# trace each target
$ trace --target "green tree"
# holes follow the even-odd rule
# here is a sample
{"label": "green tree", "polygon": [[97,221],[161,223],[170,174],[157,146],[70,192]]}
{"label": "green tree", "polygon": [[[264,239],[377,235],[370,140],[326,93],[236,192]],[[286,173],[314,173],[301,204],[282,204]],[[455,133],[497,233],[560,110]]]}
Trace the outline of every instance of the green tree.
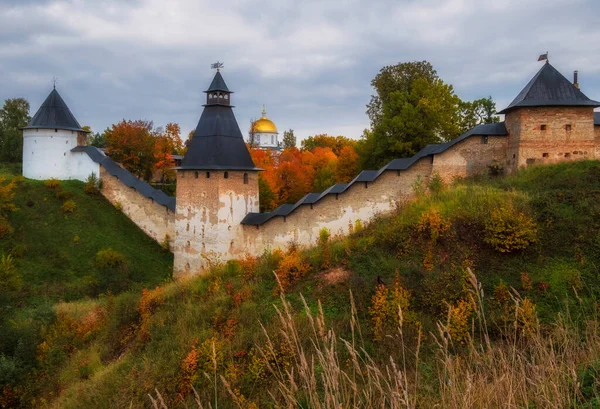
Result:
{"label": "green tree", "polygon": [[440,143],[454,138],[460,135],[461,131],[460,122],[460,114],[461,100],[454,93],[452,86],[444,83],[441,79],[425,76],[413,80],[408,89],[402,83],[400,89],[390,92],[380,99],[381,103],[381,111],[376,112],[372,120],[373,127],[371,131],[365,133],[361,149],[363,166],[373,168],[379,167],[396,158],[403,157],[410,157],[429,144]]}
{"label": "green tree", "polygon": [[22,158],[23,138],[21,128],[27,125],[30,119],[29,112],[30,106],[28,101],[23,98],[15,98],[6,100],[0,112],[0,161],[11,162],[20,162]]}
{"label": "green tree", "polygon": [[317,148],[330,148],[337,155],[339,155],[343,148],[347,146],[354,148],[357,142],[344,136],[332,136],[325,134],[317,134],[319,135],[310,136],[301,142],[301,151],[313,151]]}
{"label": "green tree", "polygon": [[289,129],[289,130],[283,132],[283,148],[285,149],[289,148],[296,147],[296,137],[295,137],[293,129]]}
{"label": "green tree", "polygon": [[499,117],[495,115],[496,111],[496,105],[491,96],[475,100],[471,102],[465,101],[461,103],[461,128],[464,133],[475,126],[480,124],[495,123],[499,122]]}

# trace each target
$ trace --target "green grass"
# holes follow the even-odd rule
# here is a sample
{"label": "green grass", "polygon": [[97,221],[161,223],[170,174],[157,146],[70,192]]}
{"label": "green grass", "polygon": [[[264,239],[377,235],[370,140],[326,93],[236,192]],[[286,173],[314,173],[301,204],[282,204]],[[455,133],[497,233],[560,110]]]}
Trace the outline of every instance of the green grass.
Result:
{"label": "green grass", "polygon": [[[142,285],[153,286],[168,277],[170,258],[101,198],[85,196],[76,182],[63,184],[71,191],[78,206],[76,213],[66,218],[60,211],[60,203],[42,183],[28,183],[40,203],[10,218],[17,229],[15,235],[31,246],[18,264],[23,274],[29,268],[32,286],[49,297],[27,295],[41,304],[38,309],[23,309],[16,315],[11,333],[12,358],[0,363],[1,368],[20,373],[21,379],[45,379],[44,383],[25,380],[19,383],[24,401],[44,399],[56,408],[76,408],[149,407],[148,393],[158,389],[172,408],[194,403],[189,393],[179,399],[183,361],[194,345],[201,352],[192,382],[205,401],[213,401],[212,384],[200,367],[211,359],[203,345],[215,338],[222,353],[216,373],[228,379],[234,389],[261,407],[273,407],[269,397],[273,379],[252,376],[257,347],[265,344],[261,323],[272,334],[279,334],[276,309],[282,307],[273,273],[277,266],[269,252],[260,259],[253,279],[243,278],[237,261],[218,266],[209,275],[178,283],[160,285],[161,300],[144,316],[140,302]],[[470,266],[483,287],[491,337],[495,343],[503,337],[494,305],[494,290],[502,281],[534,302],[543,328],[550,332],[559,313],[569,310],[575,319],[586,320],[577,312],[595,308],[600,290],[600,200],[600,161],[583,162],[528,168],[511,177],[462,181],[399,209],[398,213],[377,219],[351,237],[332,242],[333,266],[347,272],[342,282],[327,282],[326,271],[319,271],[320,249],[308,249],[304,252],[312,267],[311,273],[294,284],[287,297],[296,312],[302,310],[301,293],[312,312],[322,308],[329,326],[342,338],[351,339],[349,298],[351,291],[357,310],[365,350],[376,360],[384,363],[391,356],[401,359],[396,340],[389,337],[374,342],[369,310],[378,280],[392,286],[397,273],[402,285],[411,291],[411,311],[421,323],[425,334],[421,364],[425,369],[436,366],[430,334],[436,332],[436,321],[445,319],[448,305],[468,296],[465,271]],[[484,242],[485,224],[494,210],[506,207],[531,215],[537,225],[537,241],[521,252],[500,253]],[[51,306],[53,301],[69,298],[55,293],[54,286],[63,286],[75,299],[107,291],[86,286],[86,276],[92,274],[99,281],[100,272],[94,272],[93,256],[108,243],[127,257],[132,270],[121,293]],[[434,244],[418,227],[424,213],[434,209],[452,225]],[[95,307],[104,311],[105,320],[85,336],[68,326],[68,316],[81,323]],[[27,367],[11,369],[21,356],[29,357],[43,341],[49,351]],[[218,395],[220,409],[238,407],[221,386]],[[52,325],[37,334],[26,322],[44,319]],[[522,289],[521,275],[525,271],[534,283],[533,289]],[[235,298],[242,291],[248,291],[251,297],[236,306]],[[310,325],[299,325],[300,339],[308,339]],[[226,335],[227,320],[235,320],[233,333]],[[34,240],[36,236],[52,242],[50,249]],[[45,265],[48,273],[34,278],[34,271]],[[423,261],[429,251],[433,268],[426,269]],[[26,224],[43,232],[25,232],[19,228]],[[295,315],[301,324],[308,319],[302,311]],[[61,328],[60,337],[50,336],[52,328]],[[94,209],[101,209],[100,223],[96,224]],[[59,263],[54,262],[57,253],[66,252]],[[32,214],[36,209],[44,209],[45,216]],[[415,346],[407,333],[408,349]],[[148,328],[149,338],[144,338],[142,328]],[[71,242],[74,235],[81,235],[78,243]],[[544,292],[538,288],[541,283],[549,286]],[[60,235],[52,234],[57,227],[64,232]],[[84,291],[69,289],[71,283]],[[35,378],[24,376],[34,370]],[[435,394],[435,384],[428,393]],[[459,346],[453,353],[462,354]]]}

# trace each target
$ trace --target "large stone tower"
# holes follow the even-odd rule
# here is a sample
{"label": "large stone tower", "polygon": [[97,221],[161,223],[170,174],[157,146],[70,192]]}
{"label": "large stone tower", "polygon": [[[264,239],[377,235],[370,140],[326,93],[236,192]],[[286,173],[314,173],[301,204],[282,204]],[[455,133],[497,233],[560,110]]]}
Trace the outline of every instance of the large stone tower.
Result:
{"label": "large stone tower", "polygon": [[23,128],[23,175],[28,178],[42,180],[53,178],[64,180],[69,179],[81,179],[88,176],[92,171],[98,172],[97,167],[92,166],[90,161],[80,155],[72,155],[70,150],[77,146],[85,144],[86,134],[55,88],[54,88],[40,107],[27,126]]}
{"label": "large stone tower", "polygon": [[250,212],[259,212],[258,172],[247,148],[232,110],[231,93],[218,70],[209,88],[205,92],[207,97],[202,114],[181,166],[177,168],[176,212],[174,249],[174,275],[178,278],[199,274],[213,261],[224,261],[243,253],[243,229],[240,221]]}
{"label": "large stone tower", "polygon": [[546,62],[543,66],[517,96],[508,107],[498,113],[505,114],[505,123],[509,134],[507,156],[507,170],[511,172],[528,165],[595,158],[596,143],[594,137],[594,108],[600,106],[600,102],[592,100],[580,91],[575,73],[573,84],[550,64]]}

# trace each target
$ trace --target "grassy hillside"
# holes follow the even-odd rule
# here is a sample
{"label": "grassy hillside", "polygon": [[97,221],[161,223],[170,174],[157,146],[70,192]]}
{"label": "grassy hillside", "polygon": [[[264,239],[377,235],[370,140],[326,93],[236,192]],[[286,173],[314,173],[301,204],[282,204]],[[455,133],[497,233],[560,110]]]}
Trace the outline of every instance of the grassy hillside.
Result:
{"label": "grassy hillside", "polygon": [[[249,258],[217,266],[206,276],[141,291],[132,290],[116,295],[55,304],[51,311],[51,324],[41,331],[35,352],[35,378],[12,382],[5,376],[5,398],[15,404],[67,408],[151,408],[150,394],[158,390],[168,407],[197,407],[194,389],[205,408],[310,407],[496,407],[507,404],[517,407],[600,407],[600,342],[597,302],[600,285],[600,162],[584,162],[529,168],[512,177],[463,181],[452,185],[413,186],[419,200],[365,226],[357,223],[351,238],[330,238],[325,230],[315,248],[268,252],[258,259]],[[10,361],[0,359],[0,365],[10,369]]]}
{"label": "grassy hillside", "polygon": [[[37,368],[36,347],[41,341],[43,328],[56,318],[52,307],[55,303],[86,299],[129,291],[139,292],[144,287],[157,285],[171,278],[172,256],[149,238],[123,214],[100,196],[84,194],[83,183],[76,181],[64,181],[54,187],[48,187],[44,182],[21,179],[19,166],[3,164],[0,168],[0,178],[18,181],[14,199],[17,210],[9,214],[8,220],[15,232],[0,238],[0,252],[3,256],[3,281],[0,285],[0,383],[17,381],[29,371]],[[98,251],[113,249],[119,260],[118,266],[110,266],[97,260]],[[69,200],[75,204],[74,212],[65,212],[63,206]],[[6,263],[10,264],[12,273],[10,283],[6,278]]]}

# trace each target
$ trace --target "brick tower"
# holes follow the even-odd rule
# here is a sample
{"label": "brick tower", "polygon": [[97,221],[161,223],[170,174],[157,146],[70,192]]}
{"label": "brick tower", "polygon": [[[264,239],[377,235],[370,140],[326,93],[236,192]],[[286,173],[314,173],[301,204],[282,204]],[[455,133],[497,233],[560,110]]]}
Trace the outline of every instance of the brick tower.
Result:
{"label": "brick tower", "polygon": [[517,96],[510,105],[498,113],[505,114],[505,123],[509,134],[506,169],[511,173],[521,167],[534,164],[559,162],[595,158],[594,121],[594,108],[600,106],[600,102],[592,100],[580,91],[577,81],[576,71],[573,84],[550,64],[546,62],[543,66]]}
{"label": "brick tower", "polygon": [[232,110],[231,94],[218,68],[216,74],[206,93],[206,104],[181,165],[177,170],[177,179],[174,251],[174,277],[179,278],[196,275],[203,272],[211,261],[226,261],[233,254],[243,253],[243,230],[240,222],[249,212],[259,212],[258,171],[250,155]]}

